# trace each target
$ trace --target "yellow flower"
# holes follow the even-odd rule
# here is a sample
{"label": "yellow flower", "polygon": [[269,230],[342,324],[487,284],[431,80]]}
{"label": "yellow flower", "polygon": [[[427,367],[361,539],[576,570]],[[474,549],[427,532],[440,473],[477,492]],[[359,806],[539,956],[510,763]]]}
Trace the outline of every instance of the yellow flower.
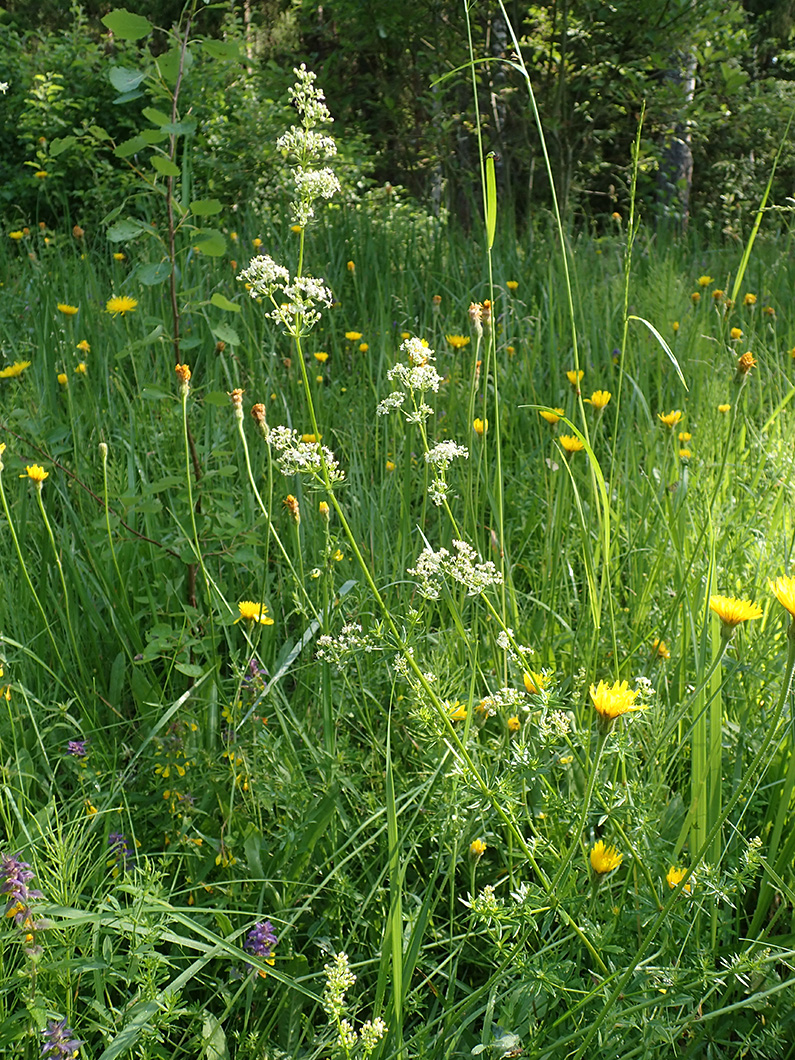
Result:
{"label": "yellow flower", "polygon": [[318,374],[320,375],[316,375],[315,380],[317,384],[323,384],[325,381],[323,375]]}
{"label": "yellow flower", "polygon": [[567,371],[566,374],[568,380],[572,387],[577,388],[584,375],[583,369],[578,371]]}
{"label": "yellow flower", "polygon": [[509,346],[506,346],[506,352],[508,353],[509,357],[513,357],[515,353],[515,347],[511,345],[507,345]]}
{"label": "yellow flower", "polygon": [[473,857],[478,858],[482,856],[487,848],[487,844],[481,839],[474,839],[469,847],[470,853]]}
{"label": "yellow flower", "polygon": [[20,230],[16,230],[9,233],[9,238],[16,241],[23,239],[24,233]]}
{"label": "yellow flower", "polygon": [[510,733],[514,733],[519,731],[521,727],[521,723],[518,717],[512,716],[507,719],[507,728]]}
{"label": "yellow flower", "polygon": [[64,373],[58,373],[57,377],[57,381],[63,386],[68,385],[68,376]]}
{"label": "yellow flower", "polygon": [[746,351],[738,360],[736,368],[737,376],[740,377],[746,376],[757,363],[751,351]]}
{"label": "yellow flower", "polygon": [[710,285],[713,281],[712,277],[705,275],[701,275],[698,280],[698,285],[702,287],[706,287]]}
{"label": "yellow flower", "polygon": [[300,514],[300,508],[298,500],[294,495],[288,494],[283,501],[283,505],[289,512],[296,526],[300,524],[301,519]]}
{"label": "yellow flower", "polygon": [[656,638],[652,643],[652,652],[658,659],[670,659],[671,655],[670,651],[664,641]]}
{"label": "yellow flower", "polygon": [[565,452],[570,456],[577,452],[582,451],[585,447],[583,442],[577,436],[561,435],[559,441]]}
{"label": "yellow flower", "polygon": [[77,344],[76,348],[86,353],[90,352],[91,346],[86,340],[82,340]]}
{"label": "yellow flower", "polygon": [[0,378],[14,378],[19,376],[30,366],[31,362],[29,361],[17,361],[10,366],[0,370]]}
{"label": "yellow flower", "polygon": [[506,286],[508,290],[512,292],[517,290],[519,285],[518,281],[512,280],[508,280],[510,281],[506,281]]}
{"label": "yellow flower", "polygon": [[691,458],[692,454],[691,450],[683,447],[679,449],[679,456],[683,461],[687,461]]}
{"label": "yellow flower", "polygon": [[322,440],[322,435],[317,436],[313,433],[308,433],[301,436],[301,441],[305,443],[314,443],[318,442]]}
{"label": "yellow flower", "polygon": [[235,624],[241,620],[251,623],[256,622],[265,625],[274,625],[274,620],[268,616],[267,608],[264,605],[247,600],[238,603],[239,617],[235,620]]}
{"label": "yellow flower", "polygon": [[48,171],[44,170],[39,170],[34,173],[34,176],[36,179],[43,180],[48,176]]}
{"label": "yellow flower", "polygon": [[448,718],[452,721],[458,721],[465,720],[467,716],[467,711],[465,705],[456,700],[451,706],[451,708],[448,714]]}
{"label": "yellow flower", "polygon": [[591,685],[590,694],[595,708],[598,714],[605,719],[612,720],[626,713],[641,710],[642,706],[635,704],[635,698],[638,694],[637,690],[629,689],[627,680],[620,682],[616,681],[611,688],[601,679],[598,686]]}
{"label": "yellow flower", "polygon": [[658,414],[658,417],[665,426],[671,429],[681,421],[683,417],[683,413],[679,410],[674,410],[669,413],[663,414]]}
{"label": "yellow flower", "polygon": [[39,465],[36,464],[27,466],[26,465],[25,474],[18,476],[22,478],[28,477],[32,480],[40,487],[47,478],[49,474],[44,468]]}
{"label": "yellow flower", "polygon": [[741,600],[721,595],[712,595],[709,600],[709,608],[717,614],[722,624],[721,635],[728,639],[732,634],[736,626],[743,622],[761,617],[763,612],[759,604],[746,600]]}
{"label": "yellow flower", "polygon": [[547,687],[550,681],[550,677],[546,675],[537,673],[533,671],[524,672],[523,679],[524,687],[529,695],[540,695]]}
{"label": "yellow flower", "polygon": [[291,231],[295,234],[300,234],[302,230],[302,226],[298,224],[292,224],[291,227]]}
{"label": "yellow flower", "polygon": [[65,315],[70,316],[76,315],[79,311],[79,308],[65,303],[57,303],[57,309]]}
{"label": "yellow flower", "polygon": [[602,839],[595,844],[590,853],[590,862],[593,869],[597,874],[602,875],[612,871],[620,866],[624,856],[613,846],[606,846]]}
{"label": "yellow flower", "polygon": [[730,338],[735,341],[740,339],[743,334],[743,330],[737,327],[733,327],[730,331]]}
{"label": "yellow flower", "polygon": [[394,462],[390,460],[387,460],[385,465],[388,472],[392,472],[395,470],[396,466]]}
{"label": "yellow flower", "polygon": [[358,342],[362,337],[362,333],[355,331],[349,331],[345,333],[345,339],[351,342]]}
{"label": "yellow flower", "polygon": [[718,411],[725,414],[729,412],[731,408],[731,404],[726,403],[718,405]]}
{"label": "yellow flower", "polygon": [[115,252],[113,255],[113,259],[118,262],[126,260],[126,255],[122,252]]}
{"label": "yellow flower", "polygon": [[329,354],[326,352],[320,351],[314,353],[314,358],[320,363],[324,363],[328,360]]}
{"label": "yellow flower", "polygon": [[473,422],[473,428],[476,434],[482,436],[488,429],[488,419],[475,418]]}
{"label": "yellow flower", "polygon": [[352,273],[355,272],[355,264],[353,260],[349,260],[347,263],[347,270]]}
{"label": "yellow flower", "polygon": [[763,309],[763,313],[770,317],[774,317],[776,312],[774,307],[770,306],[765,306]]}
{"label": "yellow flower", "polygon": [[757,301],[757,295],[750,293],[746,293],[743,302],[744,306],[750,307],[755,305]]}
{"label": "yellow flower", "polygon": [[330,515],[330,511],[329,504],[324,501],[320,501],[319,504],[318,509],[321,516],[328,520]]}
{"label": "yellow flower", "polygon": [[715,289],[712,293],[712,298],[717,302],[724,296],[725,292],[723,289]]}
{"label": "yellow flower", "polygon": [[690,441],[693,435],[689,432],[683,431],[678,433],[678,437],[679,441],[685,443]]}
{"label": "yellow flower", "polygon": [[364,342],[359,344],[359,351],[362,353],[366,353],[369,349],[369,344]]}
{"label": "yellow flower", "polygon": [[699,303],[701,298],[701,294],[697,291],[691,294],[691,301],[695,306]]}
{"label": "yellow flower", "polygon": [[[686,871],[685,869],[672,866],[666,875],[666,880],[669,886],[672,890],[676,888],[685,875]],[[692,876],[683,887],[683,891],[689,893],[692,891],[693,878]]]}
{"label": "yellow flower", "polygon": [[122,314],[122,315],[135,310],[138,304],[137,300],[128,296],[112,296],[106,303],[106,311],[112,315]]}
{"label": "yellow flower", "polygon": [[400,336],[402,340],[406,340],[410,338],[411,337],[411,333],[406,331],[402,331]]}
{"label": "yellow flower", "polygon": [[263,241],[258,237],[257,237],[252,240],[252,244],[255,250],[257,250],[263,245]]}
{"label": "yellow flower", "polygon": [[584,402],[590,404],[599,411],[602,411],[610,401],[612,396],[610,392],[606,391],[598,390],[593,392],[591,398],[586,398]]}
{"label": "yellow flower", "polygon": [[456,334],[450,334],[445,336],[447,342],[456,350],[462,349],[470,343],[470,339],[471,338]]}
{"label": "yellow flower", "polygon": [[343,552],[338,548],[334,553],[332,558],[333,558],[335,562],[341,562],[345,558]]}
{"label": "yellow flower", "polygon": [[795,578],[784,576],[780,576],[775,582],[769,581],[769,587],[776,597],[781,605],[795,618]]}
{"label": "yellow flower", "polygon": [[558,423],[560,419],[564,414],[564,410],[561,408],[556,408],[552,411],[544,410],[539,410],[539,415],[547,422],[553,426]]}
{"label": "yellow flower", "polygon": [[622,218],[621,214],[617,211],[614,211],[611,215],[611,219],[617,222],[621,222]]}
{"label": "yellow flower", "polygon": [[189,365],[185,364],[175,364],[175,371],[181,388],[185,388],[187,394],[187,388],[191,378],[191,371]]}
{"label": "yellow flower", "polygon": [[77,374],[87,374],[87,366],[85,362],[80,362],[76,367],[75,365],[74,372]]}
{"label": "yellow flower", "polygon": [[674,321],[672,324],[672,330],[676,333],[679,331],[680,327],[679,321]]}

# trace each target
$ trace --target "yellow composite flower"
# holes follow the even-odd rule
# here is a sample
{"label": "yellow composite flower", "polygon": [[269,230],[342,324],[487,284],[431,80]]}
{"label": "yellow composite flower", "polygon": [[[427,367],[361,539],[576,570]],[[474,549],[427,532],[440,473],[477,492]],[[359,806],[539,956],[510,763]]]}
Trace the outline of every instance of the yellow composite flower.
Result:
{"label": "yellow composite flower", "polygon": [[679,449],[679,456],[681,460],[686,461],[692,457],[692,453],[690,449],[684,447]]}
{"label": "yellow composite flower", "polygon": [[66,373],[57,373],[57,380],[60,385],[64,386],[68,385],[68,377]]}
{"label": "yellow composite flower", "polygon": [[572,455],[577,452],[584,450],[585,446],[581,439],[575,436],[561,435],[558,439],[563,449],[568,455]]}
{"label": "yellow composite flower", "polygon": [[472,856],[476,858],[482,856],[487,848],[487,844],[482,839],[474,839],[470,845],[469,849]]}
{"label": "yellow composite flower", "polygon": [[725,292],[723,289],[716,289],[712,291],[712,298],[717,302],[724,296]]}
{"label": "yellow composite flower", "polygon": [[396,466],[394,462],[390,460],[387,460],[385,465],[387,472],[392,472],[395,470]]}
{"label": "yellow composite flower", "polygon": [[119,314],[123,315],[136,309],[138,302],[136,299],[129,296],[112,296],[106,303],[106,311],[114,316]]}
{"label": "yellow composite flower", "polygon": [[620,866],[624,856],[619,852],[615,846],[607,846],[603,840],[599,840],[595,844],[590,853],[590,862],[593,869],[597,874],[602,875],[612,871]]}
{"label": "yellow composite flower", "polygon": [[510,733],[514,733],[519,731],[521,727],[521,722],[517,716],[512,716],[507,719],[507,728]]}
{"label": "yellow composite flower", "polygon": [[263,241],[259,237],[255,237],[252,241],[252,244],[255,250],[257,250],[263,245]]}
{"label": "yellow composite flower", "polygon": [[671,655],[670,651],[664,640],[655,638],[652,643],[652,654],[658,658],[666,660],[670,659]]}
{"label": "yellow composite flower", "polygon": [[584,375],[584,370],[579,370],[577,371],[566,371],[566,375],[569,382],[575,389],[577,388]]}
{"label": "yellow composite flower", "polygon": [[584,399],[585,403],[590,403],[596,410],[601,411],[604,409],[611,399],[612,395],[609,391],[597,390],[592,393],[591,398]]}
{"label": "yellow composite flower", "polygon": [[475,418],[473,422],[473,428],[476,434],[482,436],[488,429],[488,419]]}
{"label": "yellow composite flower", "polygon": [[34,174],[35,179],[44,180],[48,175],[48,171],[41,169],[43,170],[37,170]]}
{"label": "yellow composite flower", "polygon": [[91,348],[89,343],[85,340],[81,340],[75,347],[85,353],[89,353]]}
{"label": "yellow composite flower", "polygon": [[696,305],[700,302],[701,298],[701,294],[697,291],[692,293],[690,297],[693,304]]}
{"label": "yellow composite flower", "polygon": [[87,366],[85,362],[80,362],[75,366],[74,371],[77,374],[87,374]]}
{"label": "yellow composite flower", "polygon": [[769,581],[769,587],[776,597],[781,605],[795,618],[795,578],[785,576],[781,576],[774,581]]}
{"label": "yellow composite flower", "polygon": [[754,602],[721,595],[711,595],[709,601],[709,608],[716,613],[722,623],[724,630],[733,630],[738,625],[743,622],[761,617],[763,613],[762,608]]}
{"label": "yellow composite flower", "polygon": [[7,378],[15,378],[19,376],[33,363],[29,361],[16,361],[11,365],[1,370],[0,371],[0,379]]}
{"label": "yellow composite flower", "polygon": [[740,339],[743,334],[742,328],[734,327],[730,331],[730,338],[735,341]]}
{"label": "yellow composite flower", "polygon": [[590,693],[595,709],[600,716],[609,720],[615,719],[626,713],[641,710],[642,706],[634,703],[639,691],[630,689],[626,680],[621,682],[617,681],[610,687],[601,679],[598,686],[591,684]]}
{"label": "yellow composite flower", "polygon": [[35,464],[26,466],[25,470],[25,474],[18,476],[22,478],[28,477],[40,486],[50,474],[42,466]]}
{"label": "yellow composite flower", "polygon": [[552,410],[539,410],[539,415],[547,422],[553,426],[558,423],[561,417],[565,414],[563,408],[555,408]]}
{"label": "yellow composite flower", "polygon": [[242,620],[251,623],[255,622],[265,625],[274,625],[274,620],[269,617],[267,609],[264,605],[249,600],[245,600],[238,603],[239,617],[235,621],[236,623]]}
{"label": "yellow composite flower", "polygon": [[119,262],[126,260],[126,255],[122,252],[114,252],[113,257],[114,261]]}
{"label": "yellow composite flower", "polygon": [[16,241],[23,239],[24,235],[23,231],[19,230],[16,230],[9,233],[9,238]]}
{"label": "yellow composite flower", "polygon": [[324,363],[328,360],[329,354],[324,351],[319,351],[314,353],[314,358],[320,363]]}
{"label": "yellow composite flower", "polygon": [[751,351],[748,351],[739,357],[737,364],[736,371],[738,376],[742,377],[748,374],[752,368],[756,366],[757,362],[754,357]]}
{"label": "yellow composite flower", "polygon": [[405,341],[411,337],[411,333],[406,331],[402,331],[400,335],[401,339]]}
{"label": "yellow composite flower", "polygon": [[292,224],[291,227],[291,231],[295,234],[300,234],[302,230],[302,226],[298,224]]}
{"label": "yellow composite flower", "polygon": [[362,333],[355,331],[349,331],[345,333],[345,339],[351,342],[358,342],[362,337]]}
{"label": "yellow composite flower", "polygon": [[[672,865],[666,875],[666,880],[669,886],[673,890],[678,886],[685,874],[687,870]],[[692,876],[683,887],[683,891],[689,893],[692,891],[693,878]]]}
{"label": "yellow composite flower", "polygon": [[698,285],[702,287],[706,287],[713,283],[713,278],[707,275],[703,275],[698,278]]}
{"label": "yellow composite flower", "polygon": [[461,349],[468,345],[471,341],[469,337],[456,334],[449,334],[445,336],[447,342],[456,350]]}
{"label": "yellow composite flower", "polygon": [[674,321],[672,324],[672,330],[676,333],[680,330],[680,325],[679,321]]}
{"label": "yellow composite flower", "polygon": [[305,443],[311,443],[309,444],[320,442],[322,439],[322,435],[317,435],[317,436],[313,433],[308,433],[301,436],[301,441]]}
{"label": "yellow composite flower", "polygon": [[528,671],[523,674],[523,681],[526,692],[530,695],[540,695],[546,689],[550,682],[550,677],[544,674],[540,674],[533,671]]}
{"label": "yellow composite flower", "polygon": [[65,315],[70,316],[76,315],[79,311],[79,307],[73,306],[66,303],[58,303],[57,306],[58,311]]}
{"label": "yellow composite flower", "polygon": [[731,409],[731,405],[727,403],[722,404],[718,405],[718,411],[724,414],[728,413]]}
{"label": "yellow composite flower", "polygon": [[683,412],[680,410],[675,410],[664,414],[658,414],[658,417],[665,426],[671,429],[681,421],[683,417]]}
{"label": "yellow composite flower", "polygon": [[369,343],[363,342],[359,344],[359,352],[366,353],[369,349]]}
{"label": "yellow composite flower", "polygon": [[512,280],[508,280],[510,281],[506,281],[506,286],[508,290],[512,292],[517,290],[519,285],[518,281]]}
{"label": "yellow composite flower", "polygon": [[355,263],[352,259],[347,262],[347,270],[352,273],[355,272]]}
{"label": "yellow composite flower", "polygon": [[750,293],[746,293],[743,300],[743,305],[749,307],[754,306],[757,302],[757,295]]}
{"label": "yellow composite flower", "polygon": [[618,223],[622,221],[622,215],[618,211],[614,211],[611,215],[611,219]]}

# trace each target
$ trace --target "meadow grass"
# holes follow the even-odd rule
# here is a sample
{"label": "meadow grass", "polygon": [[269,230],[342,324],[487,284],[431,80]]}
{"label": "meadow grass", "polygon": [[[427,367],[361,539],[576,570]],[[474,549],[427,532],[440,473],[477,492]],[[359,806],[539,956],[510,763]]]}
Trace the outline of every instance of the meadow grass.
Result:
{"label": "meadow grass", "polygon": [[[792,738],[788,617],[767,583],[790,572],[793,532],[791,237],[758,238],[736,304],[727,303],[743,250],[635,227],[629,276],[626,218],[602,235],[568,238],[580,378],[577,382],[559,235],[544,219],[520,234],[498,219],[489,283],[484,237],[385,202],[380,212],[336,206],[303,233],[265,229],[255,216],[225,218],[230,252],[214,260],[187,250],[180,267],[183,386],[177,381],[165,289],[135,277],[145,245],[107,245],[102,232],[38,229],[1,243],[3,367],[31,363],[2,379],[0,647],[3,668],[0,851],[30,864],[39,898],[9,886],[21,870],[3,863],[10,909],[0,933],[0,1047],[9,1057],[38,1055],[47,1021],[66,1020],[88,1057],[363,1055],[445,1057],[467,1052],[561,1058],[597,1047],[624,1056],[793,1056]],[[300,256],[333,290],[336,302],[297,349],[235,278],[255,253],[255,238],[294,273]],[[426,340],[442,382],[417,423],[375,409],[398,384],[386,374],[406,358],[405,336]],[[321,437],[345,472],[343,483],[282,473],[266,433],[281,425]],[[633,712],[611,722],[597,715],[589,688],[627,680]],[[762,614],[730,631],[708,604],[714,595],[759,602]],[[449,467],[442,504],[426,452],[447,439],[469,450]],[[357,977],[346,1001],[329,999],[342,952]],[[356,1029],[381,1016],[388,1028],[381,1042],[346,1038],[345,1013]],[[454,541],[466,541],[489,586],[481,592]],[[471,328],[469,306],[493,300],[491,328]],[[268,920],[279,942],[257,949],[250,932]],[[121,294],[138,303],[115,317],[105,303]],[[418,559],[433,552],[425,597]],[[247,414],[253,403],[264,405],[264,429]],[[238,311],[210,304],[218,292]],[[668,342],[672,360],[643,321]],[[567,454],[561,436],[583,442]]]}

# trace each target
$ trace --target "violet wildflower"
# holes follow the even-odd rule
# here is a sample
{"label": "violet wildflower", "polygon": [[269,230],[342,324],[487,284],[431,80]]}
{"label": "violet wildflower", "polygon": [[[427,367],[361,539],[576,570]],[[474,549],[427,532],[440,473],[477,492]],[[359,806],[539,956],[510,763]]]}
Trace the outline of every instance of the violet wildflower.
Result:
{"label": "violet wildflower", "polygon": [[[265,963],[273,966],[275,962],[273,955],[273,949],[278,941],[270,921],[266,920],[255,925],[248,934],[244,943],[244,949]],[[267,973],[259,969],[259,976],[265,977]],[[254,966],[248,965],[249,971],[255,971]]]}
{"label": "violet wildflower", "polygon": [[34,898],[42,898],[42,891],[31,889],[27,886],[34,876],[28,863],[19,860],[19,856],[0,855],[0,877],[3,881],[0,885],[0,894],[7,895],[6,917],[13,918],[17,926],[26,926],[31,920],[30,900]]}
{"label": "violet wildflower", "polygon": [[68,741],[67,746],[67,753],[72,756],[78,758],[85,758],[88,754],[88,739],[77,739]]}
{"label": "violet wildflower", "polygon": [[111,833],[108,837],[108,843],[111,852],[114,856],[114,861],[108,862],[109,866],[115,865],[114,875],[118,875],[119,868],[126,870],[130,868],[132,859],[125,834],[119,833]]}
{"label": "violet wildflower", "polygon": [[45,1040],[41,1052],[41,1057],[48,1057],[52,1060],[70,1060],[78,1054],[82,1041],[73,1037],[74,1032],[68,1026],[65,1018],[60,1021],[49,1021],[46,1029],[42,1033]]}

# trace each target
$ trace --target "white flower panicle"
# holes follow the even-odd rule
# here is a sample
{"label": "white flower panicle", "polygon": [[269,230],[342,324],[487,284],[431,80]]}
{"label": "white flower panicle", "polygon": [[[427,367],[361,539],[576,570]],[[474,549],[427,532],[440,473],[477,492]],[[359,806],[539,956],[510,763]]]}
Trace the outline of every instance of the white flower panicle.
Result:
{"label": "white flower panicle", "polygon": [[252,298],[272,297],[276,290],[283,291],[289,282],[290,276],[288,271],[285,267],[278,265],[269,255],[259,255],[251,260],[248,266],[238,274],[237,279],[246,284]]}
{"label": "white flower panicle", "polygon": [[334,156],[336,152],[336,145],[332,137],[315,131],[315,126],[332,122],[332,118],[326,106],[323,92],[315,86],[316,75],[303,64],[294,70],[297,82],[289,91],[290,99],[301,118],[301,126],[293,126],[278,139],[276,146],[285,156],[293,156],[297,164],[293,173],[296,195],[290,206],[293,221],[304,229],[315,215],[313,203],[320,199],[328,199],[340,189],[339,180],[330,167],[310,168],[315,164]]}
{"label": "white flower panicle", "polygon": [[439,470],[444,471],[448,468],[453,460],[459,457],[466,459],[470,455],[467,448],[458,444],[451,440],[446,440],[436,444],[432,449],[425,453],[425,458],[426,462]]}
{"label": "white flower panicle", "polygon": [[264,298],[271,300],[273,308],[268,315],[275,322],[284,326],[288,333],[294,336],[304,336],[322,317],[317,305],[328,307],[333,303],[332,293],[323,280],[308,276],[297,277],[291,281],[289,271],[267,255],[259,255],[251,260],[248,266],[236,277],[247,285],[250,296],[258,301]]}
{"label": "white flower panicle", "polygon": [[453,544],[455,551],[454,555],[444,548],[435,553],[429,545],[425,547],[419,556],[415,567],[408,569],[408,573],[414,575],[418,580],[418,591],[427,599],[439,599],[445,579],[449,578],[466,588],[468,597],[482,594],[489,586],[502,584],[502,575],[491,561],[477,562],[477,553],[468,543],[454,539]]}
{"label": "white flower panicle", "polygon": [[381,650],[380,637],[380,631],[376,630],[372,635],[364,633],[362,626],[357,623],[348,623],[342,627],[337,637],[333,637],[327,634],[321,635],[317,641],[316,658],[328,662],[340,670],[345,662],[352,655],[362,652],[369,654]]}
{"label": "white flower panicle", "polygon": [[334,962],[324,966],[324,971],[326,975],[326,984],[323,995],[323,1007],[327,1014],[333,1018],[339,1018],[344,1008],[346,991],[356,982],[356,975],[350,970],[348,958],[344,951],[335,955]]}
{"label": "white flower panicle", "polygon": [[329,124],[334,120],[325,104],[325,96],[323,91],[315,86],[316,74],[306,68],[303,63],[298,67],[293,69],[297,82],[287,91],[290,100],[302,116],[305,128],[311,128],[319,124]]}
{"label": "white flower panicle", "polygon": [[387,1024],[379,1017],[374,1020],[363,1023],[359,1033],[362,1047],[365,1054],[372,1052],[380,1039],[383,1038],[387,1030]]}
{"label": "white flower panicle", "polygon": [[333,482],[343,480],[345,476],[331,450],[317,442],[308,442],[302,441],[297,431],[285,426],[272,427],[268,437],[268,444],[278,451],[277,465],[283,475],[308,474],[323,481],[322,464],[325,463],[329,478]]}
{"label": "white flower panicle", "polygon": [[488,717],[494,716],[501,711],[512,711],[518,709],[529,710],[526,694],[514,688],[504,687],[496,692],[485,697],[479,704],[479,709]]}
{"label": "white flower panicle", "polygon": [[335,156],[337,152],[336,142],[332,137],[324,135],[313,130],[293,126],[277,140],[277,148],[286,155],[292,155],[305,164],[309,162],[325,160]]}
{"label": "white flower panicle", "polygon": [[392,409],[401,408],[408,396],[411,400],[412,409],[405,412],[407,422],[420,422],[432,414],[432,409],[424,400],[424,395],[430,391],[437,392],[443,380],[434,367],[434,352],[418,338],[411,338],[404,341],[400,347],[401,351],[407,355],[408,363],[399,362],[389,369],[387,376],[390,381],[401,386],[403,390],[395,390],[377,405],[377,414],[386,416]]}

